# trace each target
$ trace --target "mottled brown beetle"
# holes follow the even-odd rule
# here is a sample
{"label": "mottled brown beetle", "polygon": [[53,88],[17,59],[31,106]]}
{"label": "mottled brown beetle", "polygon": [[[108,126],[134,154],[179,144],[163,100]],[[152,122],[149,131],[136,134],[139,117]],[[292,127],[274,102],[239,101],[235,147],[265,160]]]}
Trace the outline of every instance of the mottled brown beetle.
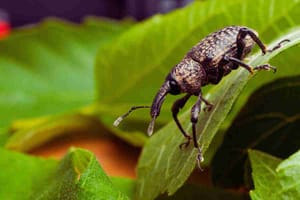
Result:
{"label": "mottled brown beetle", "polygon": [[[279,42],[276,46],[269,50],[266,47],[258,37],[257,32],[246,27],[240,26],[228,26],[209,35],[193,47],[184,57],[171,71],[167,76],[164,83],[160,88],[153,101],[152,106],[137,106],[133,107],[125,114],[117,119],[114,123],[115,127],[128,115],[134,110],[141,108],[151,108],[150,114],[152,118],[147,131],[149,136],[151,136],[153,132],[155,120],[159,115],[162,104],[167,94],[177,95],[181,93],[185,93],[187,94],[173,103],[172,110],[173,117],[181,132],[187,140],[187,141],[181,144],[180,148],[188,146],[192,138],[193,138],[194,147],[198,149],[197,159],[199,168],[201,169],[200,164],[203,159],[202,153],[197,141],[196,132],[196,125],[201,108],[201,103],[202,101],[208,106],[204,109],[209,112],[214,106],[202,97],[201,88],[202,87],[208,84],[218,84],[222,78],[240,66],[246,69],[252,74],[254,70],[272,70],[276,73],[276,68],[268,64],[252,67],[242,61],[245,56],[250,53],[255,43],[259,46],[263,54],[273,51],[281,47],[282,43],[290,41],[286,39]],[[193,94],[198,97],[196,102],[191,109],[192,137],[185,131],[179,121],[177,115],[180,109],[183,108],[187,101]]]}

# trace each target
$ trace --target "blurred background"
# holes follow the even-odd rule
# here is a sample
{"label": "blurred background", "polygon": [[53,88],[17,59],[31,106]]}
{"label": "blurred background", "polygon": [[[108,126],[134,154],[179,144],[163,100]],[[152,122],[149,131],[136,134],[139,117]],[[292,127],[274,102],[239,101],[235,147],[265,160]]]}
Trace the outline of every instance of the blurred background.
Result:
{"label": "blurred background", "polygon": [[138,20],[144,19],[156,13],[164,13],[176,8],[185,6],[193,0],[163,0],[159,1],[155,0],[82,0],[70,0],[66,1],[56,0],[49,1],[41,0],[0,0],[0,17],[1,19],[10,23],[12,27],[22,26],[35,23],[48,16],[53,16],[66,19],[75,22],[80,22],[82,18],[89,15],[98,16],[102,16],[110,18],[119,19],[130,16]]}
{"label": "blurred background", "polygon": [[[50,1],[40,0],[0,0],[0,39],[3,39],[10,35],[12,29],[26,26],[30,26],[44,20],[48,17],[55,17],[71,21],[79,24],[86,16],[97,16],[115,19],[131,18],[135,20],[140,21],[158,13],[166,13],[177,8],[183,7],[194,0],[163,0],[159,1],[155,0],[69,0],[54,0]],[[99,132],[103,132],[103,129],[89,133],[68,135],[68,136],[59,138],[29,152],[35,155],[60,158],[67,152],[70,146],[75,146],[85,148],[94,152],[98,158],[101,158],[101,163],[108,174],[119,175],[126,175],[133,178],[135,174],[134,170],[139,153],[139,149],[134,148],[123,142],[110,139],[99,138]],[[121,169],[114,167],[121,165],[117,163],[127,163]],[[121,154],[122,159],[112,159],[117,157]],[[31,53],[28,59],[35,57]],[[25,54],[22,48],[20,55]],[[44,36],[49,38],[52,33],[48,32],[49,36]],[[6,48],[4,47],[5,51],[9,50],[11,47]],[[131,152],[125,154],[123,152]],[[15,56],[14,52],[12,55]]]}

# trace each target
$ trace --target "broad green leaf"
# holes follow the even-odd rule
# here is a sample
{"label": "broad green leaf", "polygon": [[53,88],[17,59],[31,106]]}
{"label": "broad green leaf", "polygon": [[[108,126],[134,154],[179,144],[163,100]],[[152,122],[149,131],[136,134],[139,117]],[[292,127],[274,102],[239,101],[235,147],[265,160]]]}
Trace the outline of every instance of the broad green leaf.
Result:
{"label": "broad green leaf", "polygon": [[[93,124],[95,120],[88,121],[92,117],[81,115],[77,122],[74,122],[74,116],[70,116],[70,113],[94,101],[94,76],[93,67],[96,54],[98,47],[110,42],[114,38],[130,26],[130,23],[122,23],[101,19],[91,18],[87,18],[83,24],[77,25],[58,20],[46,20],[46,21],[28,28],[16,29],[8,39],[0,42],[0,67],[1,71],[0,78],[0,127],[7,127],[13,122],[9,130],[12,132],[16,131],[13,136],[8,142],[7,147],[17,150],[29,150],[59,135],[65,134],[72,131],[77,132],[76,128],[82,129],[82,124]],[[7,134],[1,135],[1,143],[4,143],[7,138]],[[14,127],[22,120],[22,127]],[[63,116],[56,116],[63,113]],[[73,120],[72,124],[69,123]]]}
{"label": "broad green leaf", "polygon": [[57,163],[55,160],[47,159],[48,160],[23,155],[23,154],[11,152],[1,148],[0,151],[0,157],[1,155],[0,164],[1,171],[0,176],[0,181],[1,185],[0,190],[0,199],[9,199],[13,200],[24,199],[31,199],[30,197],[33,193],[39,186],[43,185],[47,185],[46,179],[47,179],[49,175],[54,173],[54,169],[57,167]]}
{"label": "broad green leaf", "polygon": [[255,189],[250,192],[252,200],[253,199],[263,199],[261,195],[267,195],[267,199],[270,199],[271,195],[274,198],[273,194],[275,193],[278,186],[278,181],[276,178],[276,168],[279,164],[281,161],[280,159],[272,156],[268,154],[255,150],[249,150],[248,152],[252,170],[252,175],[254,182],[254,187]]}
{"label": "broad green leaf", "polygon": [[300,76],[285,78],[266,85],[254,92],[233,123],[225,136],[223,143],[216,154],[212,163],[212,176],[216,184],[228,187],[236,187],[242,185],[247,185],[243,179],[245,164],[247,157],[247,149],[251,148],[260,150],[275,156],[283,158],[287,157],[299,149],[300,143],[299,128],[300,130],[300,109],[299,105],[300,97]]}
{"label": "broad green leaf", "polygon": [[[283,50],[299,43],[299,30],[294,30],[285,35],[284,34],[294,27],[299,16],[297,12],[300,6],[298,1],[283,2],[279,1],[231,1],[225,4],[218,0],[196,3],[186,8],[162,17],[155,17],[150,20],[136,26],[120,36],[115,42],[105,49],[105,53],[98,56],[96,69],[99,93],[99,101],[102,106],[99,110],[103,113],[102,118],[104,122],[111,124],[116,116],[120,114],[131,105],[148,103],[170,69],[184,54],[187,50],[206,34],[230,24],[242,24],[256,29],[262,36],[263,40],[266,36],[274,45],[280,40],[274,40],[280,36],[282,40],[288,38],[292,41],[274,53],[263,56],[258,55],[250,59],[250,64],[254,65],[263,64]],[[167,192],[172,194],[185,182],[195,166],[196,151],[191,147],[181,152],[178,147],[184,140],[174,123],[170,123],[156,134],[147,144],[143,151],[138,168],[137,198],[152,199],[161,193]],[[202,138],[200,142],[204,152],[206,151],[216,133],[230,110],[233,103],[249,79],[249,73],[241,69],[232,73],[209,92],[206,96],[215,106],[213,111],[207,114],[201,114],[199,122],[198,133],[202,133]],[[185,128],[189,123],[189,116],[188,112],[182,115],[182,120]],[[131,115],[131,119],[136,120],[135,116],[139,117],[139,120],[144,120],[145,116],[137,115]],[[165,103],[164,108],[169,110],[169,104]],[[241,18],[241,7],[244,9]],[[289,23],[281,23],[287,19]],[[265,17],[263,21],[258,19]],[[257,15],[253,15],[254,10]],[[232,16],[227,14],[232,12]]]}
{"label": "broad green leaf", "polygon": [[[0,80],[0,127],[6,127],[15,119],[37,117],[53,114],[68,112],[84,105],[91,103],[94,99],[94,77],[93,66],[96,53],[99,46],[108,43],[117,35],[125,29],[120,24],[117,28],[107,28],[112,22],[114,27],[118,25],[114,22],[103,21],[94,26],[86,25],[76,25],[57,20],[48,20],[40,24],[15,30],[8,39],[0,41],[0,67],[1,71]],[[101,27],[106,27],[104,31],[101,31]]]}
{"label": "broad green leaf", "polygon": [[252,150],[248,152],[251,163],[253,180],[254,180],[254,190],[250,191],[251,199],[256,200],[262,200],[266,199],[275,200],[296,199],[300,199],[300,165],[299,161],[300,157],[300,150],[285,160],[282,161],[267,154],[257,151]]}
{"label": "broad green leaf", "polygon": [[59,162],[51,159],[44,159],[28,156],[22,154],[0,149],[0,167],[1,165],[0,182],[2,185],[0,189],[0,199],[16,199],[84,199],[114,199],[129,199],[115,188],[98,163],[94,155],[85,150],[77,149],[71,149],[67,155]]}

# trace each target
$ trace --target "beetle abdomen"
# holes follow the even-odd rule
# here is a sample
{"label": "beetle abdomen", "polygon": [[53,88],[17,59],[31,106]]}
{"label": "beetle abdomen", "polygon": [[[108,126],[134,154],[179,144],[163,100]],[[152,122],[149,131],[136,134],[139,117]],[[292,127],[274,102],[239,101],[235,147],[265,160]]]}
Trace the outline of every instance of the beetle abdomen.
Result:
{"label": "beetle abdomen", "polygon": [[[199,62],[202,66],[209,67],[219,67],[217,66],[220,62],[220,61],[225,55],[235,57],[237,53],[237,37],[240,30],[243,26],[229,26],[210,34],[193,47],[186,56],[190,57],[195,60]],[[245,53],[242,55],[244,56],[251,51],[252,47],[255,43],[248,35],[244,40],[245,42]]]}

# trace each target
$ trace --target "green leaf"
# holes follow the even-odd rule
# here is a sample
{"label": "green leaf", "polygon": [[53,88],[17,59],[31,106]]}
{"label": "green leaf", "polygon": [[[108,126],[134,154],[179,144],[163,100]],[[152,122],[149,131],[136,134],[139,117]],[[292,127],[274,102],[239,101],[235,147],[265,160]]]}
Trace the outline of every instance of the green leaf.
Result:
{"label": "green leaf", "polygon": [[16,131],[8,138],[6,140],[5,146],[6,148],[18,151],[29,151],[56,137],[66,134],[74,134],[86,131],[90,131],[100,129],[99,120],[94,117],[78,114],[73,114],[71,115],[51,116],[37,119],[28,124],[28,120],[25,121],[25,125],[23,121],[19,121],[15,122],[11,128],[12,129],[16,128]]}
{"label": "green leaf", "polygon": [[68,112],[84,105],[91,103],[94,99],[94,90],[93,67],[95,57],[98,47],[111,41],[114,37],[122,32],[125,28],[113,22],[113,26],[120,28],[110,29],[106,28],[103,32],[100,27],[109,27],[112,22],[107,21],[103,21],[94,26],[86,25],[76,25],[57,20],[48,20],[40,24],[16,30],[12,34],[8,39],[0,41],[0,67],[1,71],[0,86],[0,127],[6,127],[13,121],[17,119],[37,117],[53,114]]}
{"label": "green leaf", "polygon": [[0,148],[0,157],[1,155],[0,164],[1,171],[0,176],[0,184],[2,185],[0,188],[0,199],[12,199],[10,200],[19,199],[29,199],[34,190],[41,185],[45,185],[47,184],[46,180],[49,174],[53,173],[57,165],[57,161],[50,159],[46,160],[44,159],[31,157],[18,153],[11,152]]}
{"label": "green leaf", "polygon": [[111,180],[114,186],[119,189],[122,193],[129,197],[129,199],[134,199],[134,193],[136,185],[136,181],[128,178],[120,177],[110,177]]}
{"label": "green leaf", "polygon": [[98,163],[94,155],[87,151],[79,149],[71,149],[69,153],[59,162],[51,159],[44,159],[27,156],[22,154],[0,149],[0,165],[1,169],[0,178],[0,182],[2,186],[0,189],[0,199],[7,199],[75,199],[129,199],[115,188],[110,180],[106,175],[101,167]]}
{"label": "green leaf", "polygon": [[[299,18],[298,12],[300,5],[298,1],[283,2],[279,1],[251,1],[239,0],[231,1],[225,4],[221,1],[215,0],[196,3],[186,8],[162,17],[158,16],[134,27],[122,35],[112,44],[108,47],[103,48],[98,56],[96,69],[99,94],[98,100],[101,105],[99,112],[103,114],[101,118],[109,127],[117,116],[121,114],[132,105],[144,104],[152,100],[153,96],[172,66],[178,62],[187,51],[192,46],[207,34],[229,24],[242,24],[253,28],[261,34],[263,41],[273,41],[271,46],[280,41],[274,39],[279,37],[292,39],[283,48],[271,54],[251,58],[250,64],[254,66],[259,64],[263,64],[283,50],[299,43],[300,34],[298,30],[291,31],[285,35],[296,23]],[[152,199],[161,193],[167,192],[172,195],[188,178],[195,166],[196,151],[191,147],[183,151],[179,150],[178,146],[184,139],[173,122],[162,129],[146,144],[139,162],[138,171],[137,198]],[[207,114],[202,113],[199,120],[198,135],[202,134],[201,145],[205,152],[231,108],[235,100],[249,79],[249,73],[241,69],[226,77],[223,81],[205,95],[215,106],[213,111]],[[145,120],[144,112],[140,111],[128,119],[136,122],[137,118],[141,121]],[[185,128],[189,123],[189,113],[187,112],[180,117]],[[169,108],[171,102],[167,101],[162,112],[160,119],[166,120],[166,112]],[[128,125],[127,131],[133,127]],[[241,6],[243,11],[241,15]]]}
{"label": "green leaf", "polygon": [[273,193],[274,194],[275,193],[278,185],[278,182],[276,178],[276,168],[279,164],[281,161],[280,159],[259,151],[253,150],[249,150],[249,157],[251,164],[252,171],[252,175],[254,182],[255,186],[255,190],[250,192],[252,200],[253,199],[263,199],[261,195],[268,195],[267,199],[271,199],[269,197],[273,196],[274,199]]}
{"label": "green leaf", "polygon": [[[149,105],[159,87],[170,70],[183,56],[192,46],[209,33],[227,25],[236,24],[246,25],[255,29],[259,32],[263,41],[270,41],[287,31],[287,29],[296,25],[298,17],[297,11],[299,6],[298,2],[292,0],[288,3],[277,1],[259,1],[255,2],[235,0],[224,3],[224,2],[217,0],[195,3],[181,10],[163,16],[158,15],[142,23],[138,24],[123,34],[112,43],[101,48],[97,57],[96,69],[96,73],[98,92],[98,99],[99,103],[97,112],[108,127],[111,127],[114,120],[129,109],[132,105]],[[132,132],[144,132],[150,117],[145,115],[145,111],[137,111],[126,119],[118,130],[122,130],[123,136]],[[175,98],[168,97],[162,108],[161,114],[158,120],[159,125],[157,128],[170,120],[170,114],[169,109]],[[253,16],[253,12],[258,14]]]}
{"label": "green leaf", "polygon": [[251,198],[254,200],[261,200],[268,199],[273,200],[296,199],[300,199],[300,165],[299,161],[300,157],[300,150],[291,156],[287,159],[281,162],[280,160],[269,155],[258,151],[251,150],[249,153],[249,157],[251,162],[252,170],[252,174],[254,182],[255,189],[250,192]]}
{"label": "green leaf", "polygon": [[[75,114],[71,116],[65,113],[73,112],[83,106],[89,104],[94,101],[94,76],[93,67],[96,54],[98,47],[108,43],[115,37],[125,30],[131,24],[92,18],[87,18],[83,24],[77,25],[58,20],[47,20],[40,24],[28,28],[16,29],[8,39],[0,42],[0,67],[1,71],[0,86],[0,127],[7,127],[13,122],[10,127],[9,131],[14,133],[13,137],[9,139],[7,146],[16,150],[27,151],[57,136],[71,132],[77,132],[81,130],[85,127],[94,128],[86,126],[89,124],[94,124],[96,120],[89,116],[87,116]],[[9,135],[4,133],[1,137],[1,143],[5,143]],[[64,113],[61,117],[56,115]],[[75,119],[80,121],[74,122]]]}
{"label": "green leaf", "polygon": [[281,79],[266,85],[254,92],[235,120],[225,136],[223,143],[214,158],[212,165],[212,176],[216,184],[228,187],[235,187],[245,185],[243,178],[245,162],[247,159],[247,149],[252,148],[260,150],[278,157],[285,158],[299,149],[300,143],[299,128],[300,130],[300,109],[299,105],[300,97],[300,76]]}

